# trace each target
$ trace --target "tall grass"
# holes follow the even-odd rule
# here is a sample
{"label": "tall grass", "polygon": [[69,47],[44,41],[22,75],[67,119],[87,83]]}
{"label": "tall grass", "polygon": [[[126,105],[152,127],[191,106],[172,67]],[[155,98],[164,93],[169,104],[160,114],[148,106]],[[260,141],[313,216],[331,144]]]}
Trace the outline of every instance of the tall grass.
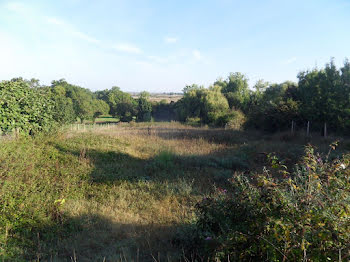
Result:
{"label": "tall grass", "polygon": [[[79,261],[123,261],[127,260],[144,261],[164,260],[177,261],[182,257],[184,248],[178,239],[186,237],[182,232],[195,221],[194,206],[204,196],[210,195],[216,188],[227,185],[227,179],[237,172],[257,172],[267,165],[266,155],[272,152],[282,153],[287,160],[287,166],[297,162],[306,142],[303,138],[297,138],[287,142],[275,137],[263,136],[259,134],[220,129],[196,128],[173,123],[169,124],[159,123],[137,124],[133,123],[114,126],[74,130],[66,130],[60,133],[32,138],[28,137],[0,141],[0,257],[6,261],[28,261],[41,260],[66,261],[71,259]],[[348,142],[344,141],[340,146],[340,151],[346,151]],[[321,150],[327,144],[318,140]]]}

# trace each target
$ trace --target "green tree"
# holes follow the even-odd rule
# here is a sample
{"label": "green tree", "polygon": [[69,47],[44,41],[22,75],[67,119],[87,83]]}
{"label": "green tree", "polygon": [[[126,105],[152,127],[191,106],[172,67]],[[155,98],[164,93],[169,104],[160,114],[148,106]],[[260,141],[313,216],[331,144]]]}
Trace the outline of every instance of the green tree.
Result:
{"label": "green tree", "polygon": [[221,87],[217,86],[210,87],[209,89],[195,85],[187,86],[184,90],[184,97],[178,101],[176,108],[177,114],[180,121],[185,121],[191,118],[199,118],[201,123],[210,124],[214,124],[219,118],[228,113],[229,107],[227,100],[221,92]]}
{"label": "green tree", "polygon": [[19,129],[25,132],[32,133],[40,131],[47,131],[54,127],[56,123],[53,117],[54,109],[54,105],[47,90],[34,87],[30,87],[29,82],[20,78],[9,81],[4,81],[0,82],[0,129],[5,132],[10,132],[15,129]]}
{"label": "green tree", "polygon": [[228,101],[230,108],[233,108],[245,110],[246,108],[246,103],[248,102],[249,98],[249,90],[248,79],[244,74],[238,72],[234,73],[230,73],[229,77],[224,81],[222,82],[218,81],[213,84],[217,85],[222,87],[221,91],[226,97]]}
{"label": "green tree", "polygon": [[138,98],[137,119],[139,121],[151,121],[152,105],[150,101],[149,100],[150,94],[147,92],[145,91],[140,93],[140,97]]}
{"label": "green tree", "polygon": [[92,101],[93,115],[93,122],[97,121],[96,120],[96,118],[100,117],[102,115],[106,115],[108,114],[110,109],[108,104],[104,101],[99,99],[95,99],[93,100]]}
{"label": "green tree", "polygon": [[66,124],[75,122],[77,118],[77,116],[74,110],[72,99],[68,97],[66,97],[66,92],[64,88],[64,87],[58,85],[51,88],[52,99],[54,104],[54,116],[55,121],[62,125],[62,124]]}
{"label": "green tree", "polygon": [[92,120],[96,112],[95,101],[96,99],[94,94],[90,90],[74,85],[68,83],[63,79],[52,82],[51,88],[55,88],[59,86],[64,88],[66,97],[70,98],[73,104],[73,108],[75,113],[75,117],[79,118],[82,123],[85,120]]}
{"label": "green tree", "polygon": [[330,63],[326,64],[325,68],[320,70],[316,69],[309,71],[305,71],[298,74],[299,81],[298,96],[301,106],[301,113],[305,120],[312,121],[313,125],[320,129],[322,129],[324,123],[327,123],[328,129],[336,131],[340,131],[345,128],[344,124],[347,120],[349,116],[347,113],[349,108],[349,98],[348,75],[349,65],[347,61],[344,63],[344,67],[339,70],[337,69],[333,60]]}
{"label": "green tree", "polygon": [[131,95],[127,93],[121,91],[119,87],[112,87],[112,88],[108,93],[108,103],[110,107],[110,114],[111,114],[116,117],[120,118],[121,121],[125,122],[129,122],[133,120],[137,113],[137,103],[135,99],[133,99]]}

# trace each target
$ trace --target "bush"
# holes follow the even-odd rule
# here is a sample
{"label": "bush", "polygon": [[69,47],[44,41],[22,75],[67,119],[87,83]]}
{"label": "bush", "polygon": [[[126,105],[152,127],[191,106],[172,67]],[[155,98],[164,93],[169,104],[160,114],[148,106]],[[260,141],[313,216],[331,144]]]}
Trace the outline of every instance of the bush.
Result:
{"label": "bush", "polygon": [[224,114],[217,119],[215,125],[218,126],[224,127],[225,126],[234,129],[239,130],[244,124],[246,120],[245,115],[240,111],[232,110],[227,113]]}
{"label": "bush", "polygon": [[31,88],[28,82],[27,82],[22,79],[12,79],[14,80],[0,82],[0,130],[6,133],[9,133],[16,129],[22,130],[23,132],[30,133],[41,131],[48,131],[54,127],[56,123],[53,118],[54,112],[54,105],[48,94],[45,90],[36,88]]}
{"label": "bush", "polygon": [[199,117],[194,117],[192,118],[187,118],[186,120],[186,124],[196,127],[202,126],[201,125],[201,121]]}
{"label": "bush", "polygon": [[213,197],[204,199],[196,206],[198,215],[196,234],[200,252],[211,260],[225,260],[229,257],[231,261],[327,261],[346,260],[350,258],[350,170],[349,166],[350,154],[329,162],[327,156],[323,157],[314,153],[313,147],[307,146],[302,161],[291,174],[288,169],[273,157],[272,166],[276,172],[266,171],[252,180],[243,175],[237,175],[231,179],[229,188],[218,190]]}

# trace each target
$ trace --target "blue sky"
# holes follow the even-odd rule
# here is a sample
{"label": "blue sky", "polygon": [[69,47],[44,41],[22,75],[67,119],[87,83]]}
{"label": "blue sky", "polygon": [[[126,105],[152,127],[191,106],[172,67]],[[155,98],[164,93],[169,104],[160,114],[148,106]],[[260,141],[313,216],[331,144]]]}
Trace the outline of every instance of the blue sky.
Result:
{"label": "blue sky", "polygon": [[53,80],[64,78],[70,82],[94,90],[102,90],[116,85],[127,91],[175,92],[180,91],[188,84],[196,83],[208,86],[219,77],[225,78],[231,72],[243,72],[249,77],[251,86],[260,79],[271,82],[281,82],[285,80],[296,80],[297,73],[302,70],[311,69],[316,66],[321,67],[334,56],[338,65],[342,64],[345,57],[350,57],[350,0],[247,0],[243,1],[229,0],[96,0],[24,0],[14,1],[0,0],[0,80],[21,76],[25,78],[39,78],[43,84],[49,84]]}

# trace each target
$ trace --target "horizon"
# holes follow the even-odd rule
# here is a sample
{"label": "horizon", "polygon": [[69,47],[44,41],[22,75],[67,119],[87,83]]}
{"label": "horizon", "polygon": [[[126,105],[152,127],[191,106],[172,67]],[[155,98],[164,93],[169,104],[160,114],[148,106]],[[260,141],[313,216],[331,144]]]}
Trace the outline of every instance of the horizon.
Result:
{"label": "horizon", "polygon": [[241,72],[247,76],[251,88],[259,78],[274,84],[286,81],[297,81],[297,74],[302,71],[323,67],[334,56],[337,67],[341,66],[346,57],[350,57],[349,48],[350,36],[344,33],[350,25],[350,2],[344,0],[332,1],[290,1],[282,3],[276,0],[261,1],[253,0],[245,2],[224,0],[210,1],[176,2],[138,1],[131,3],[124,0],[113,1],[109,0],[98,1],[64,0],[57,3],[40,0],[20,1],[0,1],[0,57],[2,61],[0,68],[0,81],[17,77],[40,79],[41,84],[50,84],[52,80],[64,79],[68,82],[94,91],[108,89],[115,85],[128,92],[139,92],[144,90],[153,93],[179,93],[187,85],[195,84],[209,86],[218,78],[226,78],[230,72]]}

